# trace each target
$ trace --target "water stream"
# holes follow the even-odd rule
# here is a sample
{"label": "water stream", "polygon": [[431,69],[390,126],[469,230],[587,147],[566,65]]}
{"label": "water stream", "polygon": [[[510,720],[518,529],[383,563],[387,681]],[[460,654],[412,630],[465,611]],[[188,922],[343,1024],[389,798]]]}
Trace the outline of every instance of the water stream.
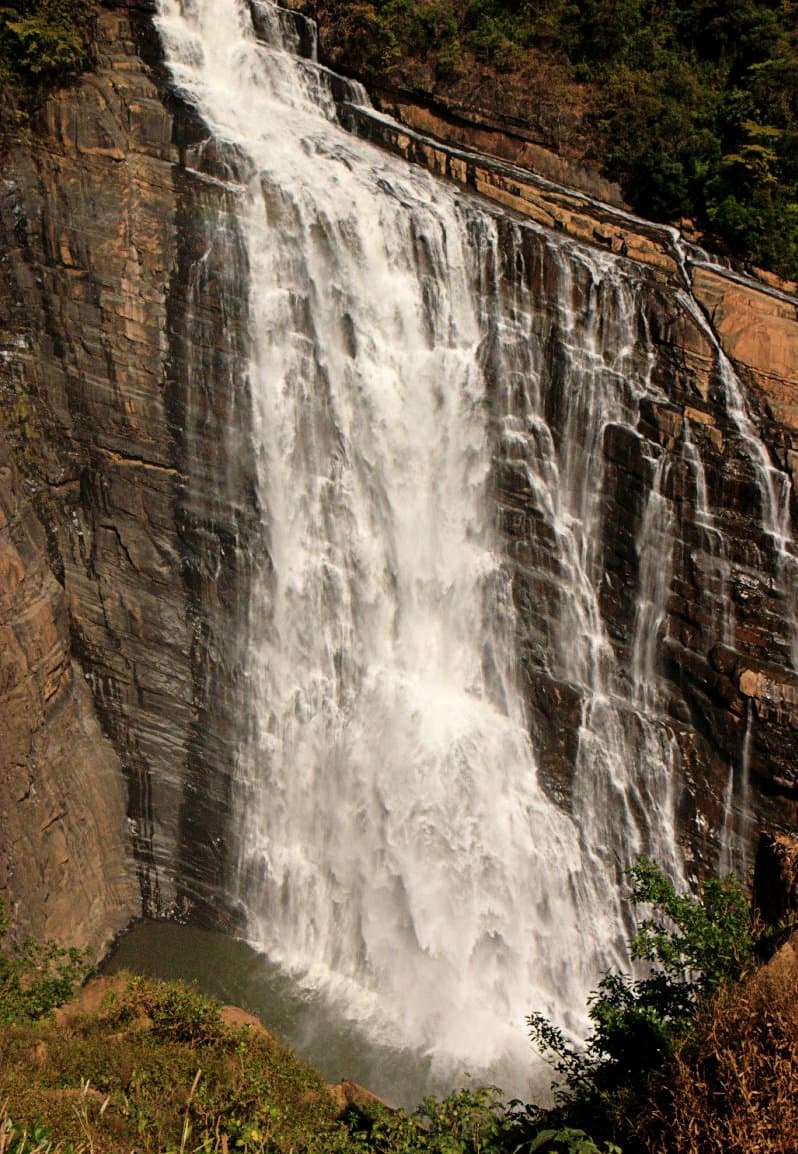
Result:
{"label": "water stream", "polygon": [[[626,964],[627,914],[618,895],[621,872],[641,850],[654,854],[677,879],[682,871],[675,833],[679,752],[660,703],[657,645],[673,561],[665,458],[646,462],[653,481],[637,544],[641,588],[628,653],[614,645],[601,612],[604,440],[608,428],[636,429],[642,399],[658,396],[651,374],[657,355],[643,309],[644,270],[516,221],[345,133],[336,122],[336,99],[366,104],[366,93],[315,64],[313,31],[267,3],[218,0],[158,0],[157,22],[174,82],[204,118],[237,198],[244,249],[236,277],[249,302],[249,374],[263,551],[250,596],[246,700],[234,800],[236,840],[230,895],[243,912],[248,940],[310,997],[318,995],[378,1045],[422,1053],[431,1077],[457,1083],[468,1073],[525,1093],[530,1062],[523,1015],[540,1008],[577,1035],[585,1031],[584,1001],[602,968]],[[555,805],[540,779],[536,724],[522,690],[522,670],[531,668],[575,696],[577,710],[571,808]],[[763,495],[775,539],[781,531],[775,481],[763,462]],[[516,516],[504,491],[506,531],[495,511],[499,472],[526,505]],[[691,449],[698,505],[706,505],[701,458]],[[521,582],[536,591],[524,620],[518,616]],[[754,436],[734,410],[743,438]]]}

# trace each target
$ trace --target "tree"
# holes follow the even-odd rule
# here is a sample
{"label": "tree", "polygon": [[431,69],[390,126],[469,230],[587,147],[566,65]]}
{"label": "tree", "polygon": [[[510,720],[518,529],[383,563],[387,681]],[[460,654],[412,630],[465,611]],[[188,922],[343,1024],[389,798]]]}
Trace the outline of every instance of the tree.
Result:
{"label": "tree", "polygon": [[31,1021],[44,1017],[71,997],[75,988],[84,979],[89,967],[88,952],[74,948],[65,949],[52,942],[38,943],[29,938],[17,943],[4,943],[10,925],[6,903],[0,898],[0,1024]]}

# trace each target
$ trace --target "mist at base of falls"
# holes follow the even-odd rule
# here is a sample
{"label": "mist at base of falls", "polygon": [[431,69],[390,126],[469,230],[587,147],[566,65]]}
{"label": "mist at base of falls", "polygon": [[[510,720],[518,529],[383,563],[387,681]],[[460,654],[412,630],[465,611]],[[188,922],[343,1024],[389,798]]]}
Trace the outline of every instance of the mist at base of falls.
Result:
{"label": "mist at base of falls", "polygon": [[[174,83],[208,125],[241,233],[234,279],[248,303],[248,371],[256,497],[263,530],[243,638],[246,658],[227,900],[240,911],[247,939],[317,1004],[388,1053],[415,1053],[435,1084],[456,1085],[466,1072],[524,1094],[531,1063],[523,1017],[539,1009],[578,1037],[586,1032],[585,1000],[604,968],[627,965],[628,914],[619,891],[624,868],[641,852],[651,853],[677,880],[682,874],[675,829],[680,753],[664,709],[657,644],[674,562],[666,464],[653,450],[640,466],[652,479],[636,550],[636,606],[626,650],[612,643],[602,611],[603,490],[606,430],[634,431],[643,402],[662,396],[655,371],[660,354],[644,305],[646,272],[497,212],[344,132],[336,121],[339,80],[294,52],[313,36],[287,36],[290,18],[261,0],[159,0],[157,22]],[[546,706],[530,707],[528,684],[532,678],[573,700],[570,801],[558,806],[542,780],[539,747]],[[697,494],[703,477],[700,456],[685,438]],[[368,101],[360,86],[349,87],[349,102]]]}
{"label": "mist at base of falls", "polygon": [[[340,1013],[322,992],[296,983],[284,970],[244,942],[219,933],[166,922],[144,922],[133,927],[118,940],[110,957],[100,966],[103,974],[128,973],[164,980],[184,980],[221,1003],[239,1006],[260,1018],[274,1037],[291,1047],[332,1083],[351,1079],[392,1104],[411,1111],[429,1094],[444,1096],[454,1088],[475,1087],[480,1084],[467,1067],[436,1073],[431,1059],[415,1051],[383,1045]],[[525,1061],[511,1070],[500,1068],[487,1072],[492,1083],[501,1084],[507,1074],[523,1098],[538,1101],[545,1096],[548,1080],[529,1048]]]}

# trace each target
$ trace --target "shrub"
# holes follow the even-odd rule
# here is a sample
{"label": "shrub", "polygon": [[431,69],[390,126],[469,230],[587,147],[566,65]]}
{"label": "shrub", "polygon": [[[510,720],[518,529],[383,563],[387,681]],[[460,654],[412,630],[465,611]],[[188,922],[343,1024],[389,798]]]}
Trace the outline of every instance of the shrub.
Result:
{"label": "shrub", "polygon": [[91,26],[97,10],[97,0],[5,0],[0,12],[0,70],[8,83],[30,91],[59,82],[85,65],[89,51]]}
{"label": "shrub", "polygon": [[701,1010],[692,1029],[652,1087],[633,1120],[637,1141],[652,1154],[783,1154],[794,1149],[798,1130],[798,1098],[795,1081],[798,1070],[798,950],[787,945],[774,959],[739,986],[722,986]]}
{"label": "shrub", "polygon": [[747,896],[734,878],[708,879],[697,897],[679,893],[654,863],[643,857],[629,872],[632,902],[653,906],[652,916],[645,918],[630,943],[631,957],[649,964],[650,972],[642,979],[608,971],[602,978],[588,1005],[593,1029],[583,1050],[575,1049],[558,1027],[537,1012],[528,1018],[532,1043],[551,1060],[560,1081],[554,1086],[555,1108],[549,1111],[529,1107],[518,1123],[539,1128],[542,1124],[584,1126],[602,1138],[614,1139],[624,1131],[625,1120],[633,1114],[635,1101],[645,1093],[650,1077],[670,1059],[710,994],[741,977],[754,962],[754,942]]}
{"label": "shrub", "polygon": [[89,953],[74,948],[66,950],[52,942],[41,944],[29,939],[16,943],[1,945],[8,931],[9,919],[6,904],[0,898],[0,1023],[7,1024],[24,1021],[33,1021],[46,1016],[71,997],[77,985],[84,979],[89,968]]}
{"label": "shrub", "polygon": [[37,1122],[26,1125],[16,1125],[4,1107],[0,1109],[0,1154],[87,1154],[88,1148],[82,1145],[77,1148],[71,1144],[57,1143],[52,1139],[49,1128]]}

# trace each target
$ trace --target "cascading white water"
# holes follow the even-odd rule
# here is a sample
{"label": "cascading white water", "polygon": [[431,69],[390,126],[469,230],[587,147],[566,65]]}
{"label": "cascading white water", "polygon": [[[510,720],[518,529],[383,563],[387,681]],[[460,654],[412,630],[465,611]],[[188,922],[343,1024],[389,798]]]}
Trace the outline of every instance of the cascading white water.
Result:
{"label": "cascading white water", "polygon": [[640,587],[637,600],[632,661],[632,683],[637,704],[644,709],[656,708],[658,701],[656,672],[659,641],[658,631],[665,615],[665,605],[671,577],[671,567],[662,563],[672,550],[673,530],[671,509],[663,491],[669,467],[667,455],[663,451],[654,467],[654,474],[637,547],[641,565]]}
{"label": "cascading white water", "polygon": [[[255,3],[259,40],[244,0],[159,0],[159,26],[174,79],[204,118],[228,162],[246,253],[239,279],[249,298],[253,439],[266,554],[252,591],[248,667],[251,707],[236,786],[237,887],[250,939],[305,983],[323,989],[374,1036],[435,1055],[455,1078],[492,1069],[513,1089],[529,1059],[522,1018],[538,1008],[579,1032],[586,994],[606,965],[624,964],[625,921],[616,883],[622,867],[644,848],[679,874],[674,824],[678,755],[660,708],[656,642],[672,567],[666,459],[646,461],[653,481],[638,540],[639,600],[627,659],[617,656],[601,614],[601,501],[607,428],[635,429],[642,399],[657,395],[650,378],[655,354],[640,307],[640,275],[627,263],[506,219],[339,130],[330,75],[285,50],[286,19],[270,4]],[[517,667],[517,636],[521,634],[540,669],[579,701],[571,813],[556,807],[541,786]],[[517,620],[512,579],[489,493],[497,460],[507,466],[535,512],[540,556],[530,563],[540,596],[530,622]],[[758,465],[765,519],[780,555],[790,559],[777,482],[731,379],[725,380],[730,415]],[[693,466],[699,522],[713,533],[700,455],[684,441]],[[350,100],[366,101],[362,88],[351,86]]]}
{"label": "cascading white water", "polygon": [[[390,1042],[432,1052],[459,1075],[529,1061],[522,1017],[536,1007],[579,1029],[586,994],[604,965],[623,961],[624,922],[615,886],[617,868],[645,846],[678,869],[673,829],[673,748],[665,730],[635,716],[622,693],[598,607],[595,547],[601,432],[607,421],[630,421],[648,383],[637,367],[635,290],[611,259],[583,251],[578,292],[572,284],[572,258],[551,240],[566,369],[577,380],[556,449],[543,414],[543,360],[530,360],[537,307],[528,286],[502,266],[497,223],[483,209],[338,130],[324,72],[255,40],[247,5],[236,0],[160,0],[159,25],[175,80],[200,110],[242,185],[240,217],[248,249],[254,430],[268,559],[253,592],[249,677],[257,712],[242,755],[238,787],[239,887],[251,939],[308,983],[321,985],[372,1032]],[[551,672],[579,686],[584,696],[573,820],[550,802],[540,786],[514,664],[515,615],[487,492],[491,463],[486,396],[486,376],[519,383],[524,401],[507,400],[503,437],[517,442],[556,539],[560,611],[549,617]],[[572,302],[586,287],[592,299],[580,309]]]}
{"label": "cascading white water", "polygon": [[790,503],[791,483],[788,475],[775,467],[752,421],[745,404],[743,387],[731,363],[721,347],[717,337],[695,300],[683,292],[680,296],[685,307],[715,349],[718,377],[723,389],[725,405],[729,417],[736,427],[752,465],[761,503],[761,523],[772,544],[776,562],[776,574],[785,602],[785,620],[790,629],[789,644],[789,658],[793,669],[798,671],[798,557],[795,543],[792,537]]}
{"label": "cascading white water", "polygon": [[[551,282],[547,290],[536,269],[526,268],[523,256],[528,229],[505,220],[505,243],[476,243],[480,264],[494,271],[491,279],[480,273],[486,309],[482,325],[487,334],[489,377],[504,384],[501,450],[523,471],[522,485],[540,513],[542,535],[535,529],[539,558],[534,562],[545,589],[534,647],[541,665],[554,680],[577,687],[582,699],[572,791],[574,820],[579,833],[587,902],[576,913],[617,965],[625,963],[620,869],[643,851],[651,853],[676,877],[680,871],[674,824],[678,753],[669,727],[637,710],[637,690],[610,643],[598,601],[601,581],[601,492],[605,466],[604,433],[611,424],[634,429],[642,397],[655,394],[650,377],[654,357],[639,304],[641,287],[631,270],[611,257],[542,235],[529,260],[544,264]],[[642,568],[668,576],[672,542],[660,533],[642,545],[649,553]],[[632,655],[641,652],[653,622],[639,617],[633,630]],[[645,671],[649,696],[656,697],[653,655]],[[483,221],[471,230],[495,239],[495,228]]]}
{"label": "cascading white water", "polygon": [[720,858],[720,873],[733,873],[740,877],[746,877],[749,865],[751,802],[750,764],[753,726],[753,711],[750,701],[747,706],[744,736],[738,766],[731,765],[723,800],[723,825],[721,833]]}
{"label": "cascading white water", "polygon": [[683,439],[683,453],[693,475],[694,497],[694,523],[703,535],[701,558],[703,562],[703,585],[710,595],[713,620],[713,632],[725,646],[734,645],[735,621],[729,591],[730,567],[723,536],[716,525],[709,501],[704,465],[700,454],[692,438],[690,423],[686,418]]}

